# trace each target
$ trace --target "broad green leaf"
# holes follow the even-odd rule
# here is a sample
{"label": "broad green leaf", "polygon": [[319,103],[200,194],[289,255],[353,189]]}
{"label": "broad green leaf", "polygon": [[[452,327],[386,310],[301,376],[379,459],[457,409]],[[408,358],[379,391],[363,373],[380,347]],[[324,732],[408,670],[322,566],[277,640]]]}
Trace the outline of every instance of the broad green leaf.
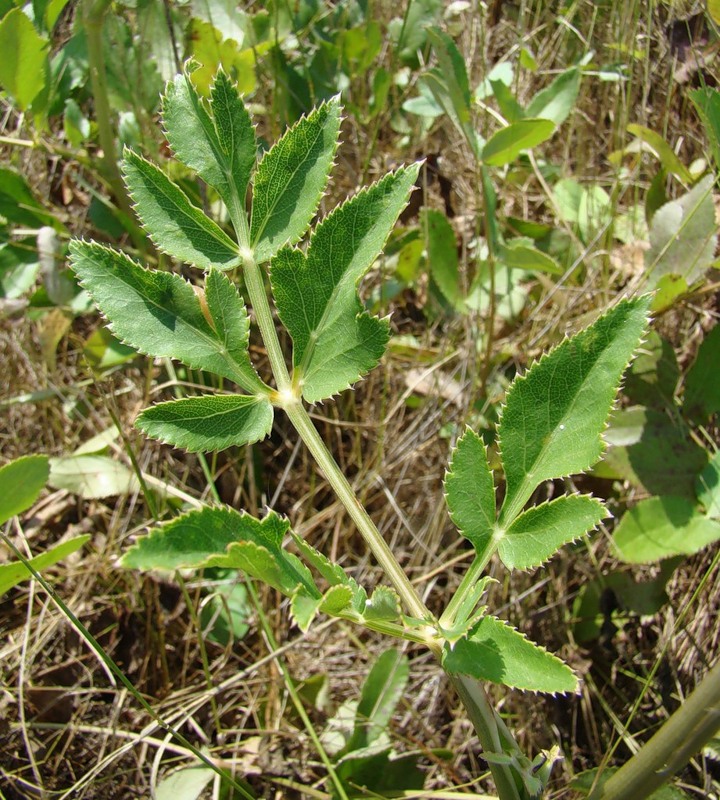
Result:
{"label": "broad green leaf", "polygon": [[654,152],[665,171],[677,175],[684,184],[692,184],[693,177],[674,152],[672,148],[662,136],[649,128],[634,123],[627,126],[628,132],[649,146]]}
{"label": "broad green leaf", "polygon": [[454,231],[451,224],[443,213],[433,209],[423,208],[420,215],[420,225],[424,235],[430,274],[445,299],[456,309],[461,310],[464,304],[461,289],[458,261],[457,244]]}
{"label": "broad green leaf", "polygon": [[[110,328],[118,339],[149,356],[174,358],[193,368],[208,370],[236,382],[248,392],[263,391],[263,385],[249,365],[247,353],[239,348],[240,332],[217,331],[207,320],[199,298],[191,285],[177,275],[145,269],[125,255],[96,244],[74,241],[70,246],[72,266],[81,282],[110,323]],[[239,297],[231,301],[223,276],[214,277],[211,271],[207,282],[220,297],[217,302],[221,305],[213,311],[219,320],[223,307],[231,319],[240,319],[241,314]]]}
{"label": "broad green leaf", "polygon": [[47,482],[49,477],[49,462],[47,457],[43,455],[31,455],[21,457],[3,466],[0,470],[0,526],[8,520],[28,509],[34,503]]}
{"label": "broad green leaf", "polygon": [[556,552],[560,547],[573,541],[589,532],[608,514],[600,501],[587,495],[560,496],[551,502],[532,507],[516,518],[499,541],[498,552],[504,564],[510,569],[517,568],[524,569],[540,566]]}
{"label": "broad green leaf", "polygon": [[352,605],[353,599],[353,589],[348,585],[338,585],[330,587],[324,594],[320,605],[319,610],[329,615],[337,615]]}
{"label": "broad green leaf", "polygon": [[720,450],[718,450],[710,461],[697,478],[696,485],[697,498],[702,505],[707,516],[720,521]]}
{"label": "broad green leaf", "polygon": [[[720,169],[720,91],[706,86],[687,92],[696,108],[703,122],[715,165],[716,170]],[[720,0],[709,0],[708,9],[714,4],[720,12]]]}
{"label": "broad green leaf", "polygon": [[647,320],[648,296],[620,302],[588,328],[563,342],[533,365],[523,377],[516,378],[510,388],[499,427],[499,434],[507,486],[499,523],[503,527],[509,526],[540,482],[584,471],[600,458],[603,451],[602,433],[612,407],[623,374],[642,336]]}
{"label": "broad green leaf", "polygon": [[655,288],[663,277],[669,275],[682,278],[690,285],[701,278],[712,265],[717,242],[715,212],[712,196],[712,188],[715,180],[713,175],[707,175],[686,194],[665,204],[654,214],[650,228],[650,247],[645,254],[645,260],[648,288]]}
{"label": "broad green leaf", "polygon": [[289,522],[272,511],[262,520],[226,507],[206,507],[181,516],[152,530],[125,553],[121,562],[123,567],[143,570],[215,567],[242,569],[255,577],[265,581],[289,596],[293,596],[300,585],[309,596],[321,597],[307,569],[296,557],[282,550],[282,542],[289,529]]}
{"label": "broad green leaf", "polygon": [[[227,206],[233,220],[245,218],[245,197],[249,176],[256,159],[256,143],[251,121],[236,91],[221,71],[211,92],[211,104],[216,117],[214,122],[192,82],[189,73],[184,72],[167,85],[162,114],[168,140],[177,158],[194,171],[208,184],[216,190]],[[250,241],[240,241],[241,245],[248,246]]]}
{"label": "broad green leaf", "polygon": [[359,750],[370,745],[380,737],[387,727],[409,678],[409,665],[407,657],[393,648],[384,652],[374,664],[363,685],[360,699],[358,703],[353,733],[346,747],[349,752]]}
{"label": "broad green leaf", "polygon": [[400,212],[404,206],[418,173],[418,164],[388,175],[337,208],[317,226],[310,240],[307,254],[286,247],[272,261],[271,282],[280,318],[292,337],[295,377],[300,380],[304,398],[310,403],[325,399],[345,389],[376,365],[384,352],[388,337],[388,324],[364,312],[357,293],[357,284],[377,258]]}
{"label": "broad green leaf", "polygon": [[689,417],[706,419],[713,414],[720,413],[720,370],[718,366],[720,362],[720,325],[716,324],[713,328],[705,337],[698,350],[697,357],[688,371],[685,380],[685,390],[683,402],[683,410]]}
{"label": "broad green leaf", "polygon": [[527,271],[539,271],[554,275],[562,275],[564,270],[552,257],[536,248],[531,241],[522,239],[523,240],[511,240],[506,244],[500,246],[498,256],[504,265],[512,269],[519,269]]}
{"label": "broad green leaf", "polygon": [[0,22],[0,51],[3,55],[0,59],[0,83],[15,100],[21,110],[26,110],[45,87],[47,75],[46,56],[48,42],[38,34],[28,16],[19,7],[9,11]]}
{"label": "broad green leaf", "polygon": [[194,452],[218,451],[234,445],[239,446],[256,442],[266,437],[271,430],[273,419],[273,408],[266,396],[224,395],[212,395],[186,398],[158,404],[144,410],[138,417],[135,424],[147,435],[168,444]]}
{"label": "broad green leaf", "polygon": [[485,446],[480,437],[468,428],[458,441],[445,477],[444,489],[451,518],[461,533],[471,542],[478,553],[483,553],[492,540],[495,523],[495,490],[492,473],[489,467]]}
{"label": "broad green leaf", "polygon": [[337,147],[340,121],[340,106],[338,97],[318,107],[288,130],[260,161],[254,179],[250,237],[256,262],[266,262],[285,245],[297,242],[305,233],[316,211],[327,181]]}
{"label": "broad green leaf", "polygon": [[526,108],[527,117],[549,119],[558,127],[564,122],[573,110],[579,91],[582,73],[580,69],[576,67],[565,71],[556,77],[550,85],[536,94]]}
{"label": "broad green leaf", "polygon": [[514,688],[550,693],[574,692],[577,688],[577,680],[573,672],[564,662],[529,640],[522,634],[504,622],[492,616],[484,616],[466,638],[458,640],[453,646],[446,645],[443,657],[443,666],[449,673],[466,675],[482,680],[487,680]]}
{"label": "broad green leaf", "polygon": [[[29,564],[38,572],[57,563],[86,544],[92,537],[88,535],[82,535],[68,540],[61,543],[43,553],[27,560]],[[22,581],[33,577],[32,573],[24,563],[17,561],[0,565],[0,596]]]}
{"label": "broad green leaf", "polygon": [[669,495],[661,497],[653,497],[642,501],[625,513],[615,531],[613,541],[618,557],[627,563],[651,563],[676,555],[693,554],[720,538],[720,523],[700,513],[692,501],[679,497]]}
{"label": "broad green leaf", "polygon": [[192,264],[202,269],[230,269],[239,265],[240,259],[237,245],[200,209],[193,205],[181,189],[176,185],[156,166],[127,148],[124,155],[123,170],[128,188],[135,203],[137,213],[156,246],[173,258]]}
{"label": "broad green leaf", "polygon": [[400,618],[401,610],[399,597],[393,589],[383,586],[378,586],[373,592],[371,597],[367,602],[365,610],[363,615],[365,619],[383,621],[396,621]]}
{"label": "broad green leaf", "polygon": [[123,464],[108,456],[88,454],[50,459],[50,471],[49,484],[58,489],[64,489],[88,499],[127,494],[138,490],[139,486],[135,474]]}
{"label": "broad green leaf", "polygon": [[530,149],[551,138],[556,128],[552,121],[545,119],[525,119],[512,123],[498,131],[486,142],[482,150],[481,156],[484,163],[491,166],[502,166],[510,163],[516,159],[523,150]]}

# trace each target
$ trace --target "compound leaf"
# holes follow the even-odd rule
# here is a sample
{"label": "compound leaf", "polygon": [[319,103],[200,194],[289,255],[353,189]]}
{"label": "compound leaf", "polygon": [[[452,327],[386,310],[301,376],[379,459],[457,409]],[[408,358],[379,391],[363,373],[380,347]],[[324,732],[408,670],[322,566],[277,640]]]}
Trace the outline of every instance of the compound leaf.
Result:
{"label": "compound leaf", "polygon": [[[186,71],[167,84],[162,113],[168,140],[176,157],[200,176],[205,182],[216,190],[228,208],[232,219],[237,219],[245,215],[245,195],[249,176],[256,159],[256,146],[254,128],[237,92],[223,73],[219,73],[211,94],[211,102],[216,118],[214,122]],[[241,240],[241,245],[246,246],[250,243]]]}
{"label": "compound leaf", "polygon": [[473,545],[478,553],[482,553],[491,542],[495,523],[495,490],[492,472],[489,467],[485,446],[480,437],[468,428],[458,441],[445,477],[445,488],[446,498],[451,518],[460,531]]}
{"label": "compound leaf", "polygon": [[643,500],[623,515],[614,533],[614,545],[619,558],[628,563],[651,563],[676,555],[693,554],[720,538],[720,523],[700,513],[694,503],[686,498],[668,495],[661,497],[654,497]]}
{"label": "compound leaf", "polygon": [[509,390],[499,429],[507,485],[506,494],[500,517],[500,526],[506,529],[521,510],[536,487],[542,482],[586,470],[602,455],[604,444],[601,435],[611,410],[623,373],[639,343],[647,321],[648,296],[620,302],[588,328],[563,342],[533,365],[524,376],[515,379]]}
{"label": "compound leaf", "polygon": [[530,508],[515,519],[500,540],[498,550],[501,560],[509,569],[518,568],[524,569],[540,566],[562,546],[577,539],[591,530],[606,516],[606,510],[600,501],[588,495],[561,496],[550,502]]}
{"label": "compound leaf", "polygon": [[259,441],[269,435],[273,420],[273,408],[266,396],[226,395],[213,395],[186,398],[158,404],[144,410],[136,419],[136,426],[149,436],[192,452],[218,451],[234,445],[239,446]]}
{"label": "compound leaf", "polygon": [[256,262],[266,262],[286,244],[294,244],[303,236],[315,214],[330,171],[337,146],[340,122],[340,107],[338,97],[316,108],[287,131],[260,161],[254,179],[250,237]]}
{"label": "compound leaf", "polygon": [[[72,268],[110,324],[111,331],[123,342],[150,356],[174,358],[193,368],[207,370],[234,381],[250,392],[263,391],[263,384],[248,366],[244,357],[238,362],[238,352],[228,351],[225,331],[221,334],[213,328],[205,315],[199,298],[191,285],[177,275],[145,269],[124,254],[96,244],[74,241],[70,246]],[[213,286],[221,284],[213,278]]]}
{"label": "compound leaf", "polygon": [[0,525],[31,507],[48,481],[50,469],[48,456],[39,455],[30,455],[21,457],[12,461],[0,468]]}
{"label": "compound leaf", "polygon": [[138,215],[157,247],[174,258],[194,265],[202,269],[216,268],[226,270],[238,266],[240,259],[237,245],[200,209],[193,205],[181,189],[176,185],[155,165],[126,148],[123,164],[123,170],[128,188],[135,203]]}
{"label": "compound leaf", "polygon": [[311,238],[306,255],[299,251],[285,248],[272,261],[271,282],[280,317],[293,339],[293,362],[306,400],[312,403],[329,397],[346,388],[376,365],[384,351],[388,336],[388,324],[364,312],[357,293],[357,284],[379,255],[392,227],[405,204],[418,172],[418,164],[390,174],[337,208],[318,225]]}
{"label": "compound leaf", "polygon": [[484,616],[467,637],[459,640],[453,646],[445,645],[443,664],[448,672],[466,675],[482,680],[487,680],[514,688],[550,693],[574,692],[577,687],[577,680],[571,669],[561,660],[529,640],[519,632],[504,622],[492,616]]}

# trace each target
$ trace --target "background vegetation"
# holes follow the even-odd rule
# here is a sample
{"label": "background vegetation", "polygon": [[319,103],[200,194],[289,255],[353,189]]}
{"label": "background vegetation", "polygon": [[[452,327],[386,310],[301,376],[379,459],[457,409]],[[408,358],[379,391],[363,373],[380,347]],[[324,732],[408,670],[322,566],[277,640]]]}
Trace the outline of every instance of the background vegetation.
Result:
{"label": "background vegetation", "polygon": [[[368,587],[381,580],[362,540],[286,421],[261,443],[203,457],[149,441],[132,424],[140,408],[218,387],[216,378],[160,358],[151,363],[111,336],[66,264],[71,236],[110,242],[150,265],[197,279],[195,271],[155,250],[138,223],[117,165],[124,145],[159,163],[198,205],[227,228],[224,209],[207,187],[174,161],[158,122],[163,87],[191,57],[200,65],[192,80],[204,94],[219,66],[236,82],[255,118],[263,148],[314,106],[341,93],[345,114],[333,182],[319,215],[390,169],[424,158],[417,189],[385,251],[361,286],[373,313],[391,314],[392,338],[386,359],[353,391],[311,409],[320,432],[386,539],[434,612],[443,609],[472,554],[449,522],[442,483],[450,449],[467,423],[480,433],[497,463],[497,413],[511,379],[566,335],[584,327],[620,296],[655,289],[653,327],[625,382],[623,397],[607,431],[608,457],[587,476],[544,486],[539,501],[579,488],[603,499],[615,515],[596,534],[565,549],[541,569],[511,576],[494,566],[493,611],[567,661],[582,679],[579,695],[552,697],[495,689],[494,701],[528,753],[559,746],[564,757],[554,769],[550,796],[577,797],[572,778],[587,769],[623,764],[684,700],[717,659],[720,594],[718,415],[720,387],[714,186],[720,157],[720,107],[716,90],[717,30],[711,13],[699,4],[654,2],[309,2],[143,1],[0,1],[2,116],[0,194],[1,463],[34,454],[19,473],[0,471],[3,567],[41,553],[54,596],[24,572],[0,572],[0,754],[2,797],[98,798],[232,796],[157,720],[168,723],[258,797],[329,797],[343,791],[423,797],[479,796],[491,786],[469,722],[439,667],[420,649],[391,650],[373,634],[323,620],[301,635],[279,593],[221,571],[143,575],[118,567],[117,558],[149,525],[211,500],[259,515],[268,505],[289,517],[296,531]],[[374,680],[388,689],[371,743],[395,764],[382,785],[352,756],[354,721],[372,699]],[[680,774],[677,787],[691,797],[719,797],[720,767],[712,741]],[[138,691],[132,694],[74,624],[71,611]],[[523,148],[498,134],[531,119],[550,123],[527,127]],[[262,364],[266,354],[255,340],[253,357]]]}

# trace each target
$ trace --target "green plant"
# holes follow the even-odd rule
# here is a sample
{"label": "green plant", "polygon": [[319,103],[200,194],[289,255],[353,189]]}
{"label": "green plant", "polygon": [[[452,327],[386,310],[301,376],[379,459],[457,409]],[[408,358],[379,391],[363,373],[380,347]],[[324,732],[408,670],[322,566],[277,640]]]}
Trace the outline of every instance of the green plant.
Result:
{"label": "green plant", "polygon": [[[589,469],[603,454],[602,434],[623,374],[645,330],[650,297],[620,300],[590,326],[545,355],[510,387],[497,433],[506,481],[500,508],[485,444],[473,430],[466,430],[453,450],[445,484],[450,516],[475,550],[475,558],[444,612],[436,619],[421,600],[314,427],[305,404],[326,401],[348,388],[379,363],[388,340],[389,325],[363,309],[356,286],[380,253],[417,176],[418,165],[399,169],[347,200],[314,226],[304,246],[298,246],[313,220],[335,156],[340,120],[339,100],[329,100],[298,121],[256,164],[256,134],[240,95],[224,73],[217,73],[208,104],[199,97],[189,69],[169,83],[163,104],[163,121],[176,158],[198,174],[226,205],[235,233],[235,240],[199,210],[163,171],[130,150],[125,153],[123,172],[139,216],[159,249],[206,270],[204,288],[193,287],[176,274],[145,268],[124,254],[97,244],[77,241],[71,245],[72,267],[121,340],[150,356],[172,358],[235,383],[243,392],[189,397],[152,406],[141,413],[136,425],[148,435],[195,452],[241,446],[268,436],[276,411],[283,411],[317,462],[378,561],[391,587],[379,585],[370,594],[341,568],[293,532],[289,521],[270,510],[262,520],[227,507],[205,507],[175,518],[151,531],[123,555],[125,568],[237,568],[290,597],[292,617],[306,631],[319,612],[430,648],[451,678],[476,729],[502,800],[539,796],[550,769],[542,753],[534,762],[523,754],[499,715],[490,706],[480,681],[551,693],[575,691],[578,680],[568,666],[488,611],[483,599],[489,580],[483,573],[495,552],[509,570],[538,568],[564,545],[585,535],[607,515],[602,503],[589,495],[563,495],[540,505],[528,505],[540,484]],[[245,304],[227,275],[238,269],[268,354],[274,385],[256,372],[248,350],[250,320]],[[278,338],[269,298],[293,342],[290,370]],[[253,206],[248,216],[244,200],[250,186]],[[283,546],[292,540],[296,553]]]}

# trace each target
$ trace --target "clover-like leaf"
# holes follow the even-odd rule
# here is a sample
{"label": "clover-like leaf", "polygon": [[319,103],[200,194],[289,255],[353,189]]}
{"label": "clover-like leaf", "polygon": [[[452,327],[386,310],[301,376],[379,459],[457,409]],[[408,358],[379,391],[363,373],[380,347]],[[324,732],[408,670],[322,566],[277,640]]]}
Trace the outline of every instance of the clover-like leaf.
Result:
{"label": "clover-like leaf", "polygon": [[181,399],[157,404],[146,409],[137,417],[136,426],[149,436],[192,452],[206,452],[223,450],[228,447],[249,444],[265,438],[271,430],[273,419],[273,408],[266,396],[226,395],[210,395]]}
{"label": "clover-like leaf", "polygon": [[550,693],[574,692],[577,688],[577,679],[571,669],[558,658],[529,640],[522,634],[504,622],[492,616],[484,616],[467,637],[459,640],[452,645],[446,645],[443,655],[443,665],[448,672],[470,676],[482,680],[487,680],[514,688]]}
{"label": "clover-like leaf", "polygon": [[316,211],[327,181],[337,147],[340,122],[340,106],[338,97],[316,108],[290,128],[263,157],[259,164],[254,178],[250,237],[255,259],[259,263],[267,261],[285,245],[297,242],[306,231]]}
{"label": "clover-like leaf", "polygon": [[189,263],[203,269],[232,269],[240,263],[239,249],[229,236],[200,209],[193,205],[183,191],[167,177],[163,171],[128,148],[124,154],[123,169],[126,182],[141,221],[157,247],[175,259]]}
{"label": "clover-like leaf", "polygon": [[[163,118],[168,140],[177,158],[188,167],[196,171],[205,182],[216,190],[228,208],[233,221],[243,220],[245,213],[245,196],[249,179],[257,158],[257,145],[251,120],[235,88],[224,73],[218,73],[211,94],[211,108],[215,119],[209,113],[186,71],[168,83],[163,101]],[[247,234],[242,225],[238,225],[238,235]],[[243,246],[249,246],[248,239],[239,243]]]}
{"label": "clover-like leaf", "polygon": [[553,501],[530,508],[515,519],[499,540],[498,551],[503,562],[509,569],[516,568],[525,569],[540,566],[562,546],[575,540],[592,530],[607,514],[606,509],[600,501],[588,495],[560,496]]}
{"label": "clover-like leaf", "polygon": [[[232,332],[226,329],[216,330],[207,319],[198,296],[191,285],[176,274],[145,269],[124,254],[96,244],[74,241],[70,246],[72,268],[110,324],[111,331],[123,342],[150,356],[174,358],[193,368],[204,369],[234,381],[249,392],[265,391],[265,387],[250,365],[245,346],[247,329],[241,326]],[[239,322],[243,315],[242,302],[224,277],[211,272],[207,279],[213,304],[209,314],[213,323],[220,327],[223,318]]]}
{"label": "clover-like leaf", "polygon": [[293,351],[294,377],[301,385],[304,398],[310,403],[327,398],[349,386],[377,364],[384,351],[389,336],[387,323],[364,312],[357,293],[357,284],[377,258],[407,198],[417,176],[418,164],[390,174],[336,209],[318,225],[311,237],[307,254],[285,247],[272,261],[271,282],[281,320],[291,334],[294,345]]}
{"label": "clover-like leaf", "polygon": [[499,522],[502,528],[507,528],[523,507],[536,487],[542,482],[586,470],[601,456],[604,446],[601,435],[611,410],[623,374],[638,345],[646,325],[649,297],[643,297],[620,302],[587,329],[566,340],[532,366],[524,376],[515,379],[509,390],[499,429],[507,487]]}

